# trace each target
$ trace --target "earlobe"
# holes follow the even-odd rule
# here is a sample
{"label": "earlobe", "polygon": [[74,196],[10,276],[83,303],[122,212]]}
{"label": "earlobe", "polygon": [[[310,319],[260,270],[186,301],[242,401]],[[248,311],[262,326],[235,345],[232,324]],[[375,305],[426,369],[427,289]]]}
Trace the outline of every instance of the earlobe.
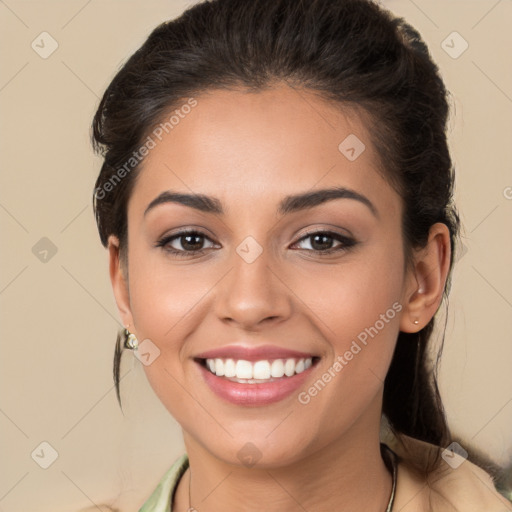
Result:
{"label": "earlobe", "polygon": [[412,333],[419,331],[428,324],[438,309],[442,299],[449,270],[451,250],[449,227],[442,223],[435,223],[430,230],[427,245],[414,255],[414,268],[409,271],[410,273],[407,280],[408,284],[405,291],[404,304],[404,311],[400,323],[400,331]]}
{"label": "earlobe", "polygon": [[133,325],[133,320],[130,306],[128,286],[125,269],[123,269],[123,265],[120,258],[119,244],[119,240],[115,235],[110,235],[108,239],[109,261],[109,270],[111,282],[116,303],[124,326]]}

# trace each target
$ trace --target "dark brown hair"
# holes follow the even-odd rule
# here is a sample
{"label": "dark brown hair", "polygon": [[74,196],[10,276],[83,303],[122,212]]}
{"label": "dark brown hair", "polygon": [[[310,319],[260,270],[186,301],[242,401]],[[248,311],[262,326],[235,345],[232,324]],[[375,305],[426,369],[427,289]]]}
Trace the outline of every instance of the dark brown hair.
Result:
{"label": "dark brown hair", "polygon": [[[94,208],[101,241],[106,247],[109,234],[116,235],[120,241],[121,255],[127,254],[127,203],[135,182],[138,163],[133,157],[153,128],[189,98],[210,90],[243,88],[256,92],[280,83],[314,92],[341,108],[354,107],[363,112],[373,145],[377,148],[386,177],[400,195],[404,204],[403,225],[404,251],[409,265],[412,249],[425,246],[431,225],[440,221],[448,226],[452,245],[451,270],[459,228],[459,218],[452,202],[454,177],[446,136],[446,127],[449,110],[445,86],[424,42],[415,29],[370,0],[214,0],[199,2],[174,20],[159,25],[116,75],[104,94],[93,121],[93,145],[105,158],[96,184]],[[435,318],[417,333],[400,333],[384,387],[383,412],[395,435],[403,434],[440,446],[447,446],[450,437],[436,381],[437,362],[429,360],[429,352]],[[114,376],[119,403],[119,371],[124,335],[119,333],[115,351]],[[445,303],[450,283],[449,278],[444,293]],[[119,179],[120,168],[126,170]]]}

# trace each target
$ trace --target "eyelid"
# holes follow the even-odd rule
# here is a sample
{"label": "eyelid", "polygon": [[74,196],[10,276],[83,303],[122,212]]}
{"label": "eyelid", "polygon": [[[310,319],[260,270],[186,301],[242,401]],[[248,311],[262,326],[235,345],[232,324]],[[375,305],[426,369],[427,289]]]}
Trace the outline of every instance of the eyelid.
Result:
{"label": "eyelid", "polygon": [[[340,238],[351,239],[356,239],[348,230],[342,230],[339,228],[328,226],[324,227],[320,227],[310,228],[301,234],[299,240],[303,239],[305,237],[313,235],[320,233],[330,234],[339,236]],[[344,231],[344,233],[339,231],[339,230]]]}

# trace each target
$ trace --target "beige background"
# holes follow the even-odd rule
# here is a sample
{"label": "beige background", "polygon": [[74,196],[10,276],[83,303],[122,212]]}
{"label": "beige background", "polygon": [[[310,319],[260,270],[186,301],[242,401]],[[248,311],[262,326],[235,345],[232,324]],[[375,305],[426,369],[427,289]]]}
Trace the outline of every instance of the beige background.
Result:
{"label": "beige background", "polygon": [[[112,382],[112,360],[116,329],[120,326],[107,272],[107,254],[99,242],[91,206],[92,189],[101,163],[89,147],[89,126],[100,96],[120,64],[141,44],[155,25],[180,13],[190,2],[177,0],[140,2],[115,0],[46,1],[7,0],[0,3],[0,70],[1,145],[0,226],[2,230],[2,258],[0,268],[1,345],[1,374],[0,417],[1,441],[0,512],[62,512],[104,509],[99,505],[106,502],[126,512],[137,511],[168,467],[183,450],[179,427],[152,393],[139,362],[128,352],[124,357],[122,386],[126,416],[119,411]],[[452,428],[470,443],[484,448],[503,464],[512,460],[512,265],[512,172],[512,70],[510,64],[512,3],[508,1],[457,1],[395,0],[382,3],[417,27],[426,40],[454,99],[449,135],[457,174],[457,198],[465,228],[465,252],[455,268],[441,377],[441,388]],[[469,48],[455,60],[440,45],[455,30],[469,43]],[[58,42],[58,49],[45,60],[30,45],[45,30]],[[34,462],[45,441],[59,454],[57,460],[45,470]],[[42,237],[50,239],[58,251],[43,263],[37,244]]]}

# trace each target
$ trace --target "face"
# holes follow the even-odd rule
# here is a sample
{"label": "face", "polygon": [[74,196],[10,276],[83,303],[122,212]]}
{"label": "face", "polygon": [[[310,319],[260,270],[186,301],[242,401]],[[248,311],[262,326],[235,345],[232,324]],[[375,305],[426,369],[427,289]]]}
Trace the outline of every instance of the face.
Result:
{"label": "face", "polygon": [[[196,97],[197,105],[158,141],[145,159],[128,205],[128,281],[115,284],[116,297],[123,319],[149,352],[144,370],[154,391],[183,428],[187,440],[222,460],[237,464],[247,455],[270,467],[306,457],[335,444],[341,436],[374,428],[380,416],[383,383],[404,315],[404,305],[416,284],[405,272],[401,226],[402,206],[400,197],[379,172],[379,159],[362,119],[353,111],[339,109],[310,93],[283,86],[262,92],[216,91]],[[171,194],[200,194],[211,199],[182,201]],[[292,199],[305,194],[310,198]]]}

